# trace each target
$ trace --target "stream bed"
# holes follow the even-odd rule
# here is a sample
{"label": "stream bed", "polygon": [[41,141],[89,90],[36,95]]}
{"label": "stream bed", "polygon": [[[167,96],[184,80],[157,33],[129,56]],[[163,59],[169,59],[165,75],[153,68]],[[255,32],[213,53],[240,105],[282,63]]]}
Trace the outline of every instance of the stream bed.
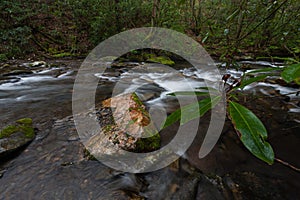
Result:
{"label": "stream bed", "polygon": [[[0,129],[21,118],[27,117],[32,118],[36,129],[36,138],[26,149],[10,159],[0,160],[0,199],[48,199],[184,199],[297,199],[300,195],[300,173],[278,163],[270,166],[257,159],[246,150],[238,139],[231,125],[226,121],[222,136],[210,154],[201,160],[197,157],[203,138],[200,132],[184,156],[167,167],[157,171],[143,174],[135,174],[120,172],[110,168],[98,161],[91,159],[80,140],[75,127],[72,115],[72,94],[74,81],[78,70],[83,60],[49,60],[45,62],[38,62],[14,60],[3,64],[0,68]],[[248,87],[244,91],[247,95],[239,97],[245,105],[261,118],[269,133],[269,141],[273,147],[277,157],[300,168],[300,151],[300,96],[295,95],[300,88],[282,84],[276,77],[271,77],[267,81],[254,84]],[[179,103],[166,97],[166,92],[172,92],[186,89],[180,82],[180,78],[186,78],[192,87],[203,87],[203,75],[184,63],[175,64],[177,80],[171,72],[155,73],[130,73],[130,69],[134,66],[143,68],[144,63],[127,63],[126,65],[108,69],[104,74],[95,74],[99,79],[95,100],[99,102],[110,97],[113,89],[118,81],[122,80],[123,89],[128,89],[128,84],[144,85],[136,91],[147,106],[158,105],[163,107],[169,113],[177,109]],[[281,63],[257,62],[246,61],[243,63],[258,68],[276,65]],[[233,70],[227,70],[221,67],[221,74],[229,73],[238,79],[244,72]],[[173,138],[172,132],[167,132],[161,139],[166,143]],[[207,125],[205,118],[200,123],[204,130]],[[151,63],[152,68],[160,65]]]}

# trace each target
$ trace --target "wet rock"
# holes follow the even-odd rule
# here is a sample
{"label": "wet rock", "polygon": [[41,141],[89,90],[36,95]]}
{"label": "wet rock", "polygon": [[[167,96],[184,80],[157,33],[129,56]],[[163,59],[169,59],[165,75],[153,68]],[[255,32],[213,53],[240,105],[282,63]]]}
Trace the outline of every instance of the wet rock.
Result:
{"label": "wet rock", "polygon": [[210,200],[221,200],[225,199],[224,197],[218,188],[217,184],[213,184],[209,179],[204,176],[203,175],[199,183],[197,193],[196,200],[203,200],[201,199]]}
{"label": "wet rock", "polygon": [[14,83],[19,81],[20,79],[21,78],[11,77],[1,77],[0,75],[0,84],[10,83]]}
{"label": "wet rock", "polygon": [[30,74],[34,73],[30,70],[26,69],[15,69],[17,70],[13,70],[6,73],[2,74],[2,76],[14,76],[19,75]]}
{"label": "wet rock", "polygon": [[293,81],[289,83],[288,83],[285,81],[280,77],[270,77],[272,78],[268,78],[264,81],[267,83],[273,84],[277,84],[281,86],[293,88],[299,88],[299,84],[298,84]]}
{"label": "wet rock", "polygon": [[2,178],[3,174],[7,171],[5,170],[0,170],[0,178]]}
{"label": "wet rock", "polygon": [[237,172],[233,174],[228,174],[223,180],[226,185],[231,193],[231,198],[238,199],[246,199],[250,197],[253,199],[294,199],[293,195],[289,194],[284,194],[286,193],[282,190],[286,190],[288,186],[283,182],[285,181],[277,177],[268,177],[261,174],[257,174],[252,172]]}
{"label": "wet rock", "polygon": [[[101,164],[100,162],[88,160],[83,158],[83,153],[84,147],[80,141],[75,141],[69,142],[68,138],[76,133],[72,117],[67,117],[60,120],[55,121],[52,127],[51,132],[44,140],[32,143],[25,151],[12,162],[8,162],[4,167],[8,169],[0,180],[0,196],[5,198],[14,199],[18,199],[21,195],[23,199],[53,199],[53,197],[61,199],[99,199],[103,200],[120,199],[144,199],[133,193],[128,194],[127,189],[134,189],[134,179],[131,175],[121,176],[115,176],[112,172],[113,170]],[[40,147],[43,147],[38,151],[36,149]],[[22,187],[16,187],[16,185],[22,185]],[[0,174],[2,173],[0,168]]]}
{"label": "wet rock", "polygon": [[44,61],[34,61],[36,62],[27,63],[23,63],[22,66],[25,66],[27,68],[33,68],[42,67],[46,67],[47,65],[48,64]]}
{"label": "wet rock", "polygon": [[143,182],[143,180],[138,177],[134,174],[130,173],[123,173],[113,176],[111,179],[107,180],[105,184],[104,185],[108,188],[114,188],[114,190],[122,190],[127,191],[138,194],[142,189],[144,187]]}
{"label": "wet rock", "polygon": [[140,63],[136,62],[113,62],[111,65],[112,68],[123,68],[127,67],[125,68],[135,67],[141,65]]}
{"label": "wet rock", "polygon": [[178,183],[173,185],[172,186],[170,189],[171,192],[173,192],[172,197],[171,199],[175,200],[188,199],[195,199],[197,194],[197,186],[199,182],[199,176],[192,175],[180,174],[179,176]]}
{"label": "wet rock", "polygon": [[24,66],[23,66],[16,64],[5,64],[0,67],[0,75],[5,77],[10,76],[12,76],[24,74],[29,74],[33,73],[30,69]]}
{"label": "wet rock", "polygon": [[14,66],[13,65],[6,63],[0,66],[0,74],[1,74],[10,68],[12,67],[10,66]]}
{"label": "wet rock", "polygon": [[69,142],[76,141],[80,140],[79,136],[77,134],[75,135],[71,135],[68,139]]}
{"label": "wet rock", "polygon": [[152,100],[159,97],[162,92],[166,90],[155,83],[150,83],[152,84],[148,84],[147,87],[143,88],[138,88],[136,91],[141,101],[145,102],[151,100]]}
{"label": "wet rock", "polygon": [[[200,180],[203,175],[198,171],[193,170],[188,172],[182,168],[182,161],[181,159],[174,162],[167,167],[148,174],[143,174],[141,175],[145,183],[146,187],[142,191],[142,195],[148,199],[155,199],[159,200],[170,199],[174,200],[189,199],[195,199],[197,195],[198,184]],[[184,164],[188,164],[187,162]]]}
{"label": "wet rock", "polygon": [[[89,140],[88,145],[91,149],[95,150],[99,147],[102,148],[108,145],[99,145],[96,141],[102,139],[107,141],[101,141],[105,143],[107,142],[111,143],[117,147],[127,151],[142,152],[147,152],[155,150],[160,147],[160,137],[158,133],[146,138],[141,138],[142,134],[144,134],[144,127],[147,126],[149,127],[149,132],[153,130],[150,124],[150,117],[143,104],[135,93],[131,94],[127,94],[111,98],[106,100],[102,103],[104,108],[101,109],[101,112],[98,112],[99,116],[98,115],[102,128],[102,130],[100,134],[94,136]],[[114,112],[111,111],[110,107],[114,107]],[[107,151],[103,149],[101,152]]]}
{"label": "wet rock", "polygon": [[10,125],[1,130],[0,135],[0,158],[2,158],[7,157],[14,153],[15,153],[23,147],[30,143],[34,138],[35,136],[34,129],[32,125],[32,120],[29,118],[25,118],[17,120],[15,125]]}
{"label": "wet rock", "polygon": [[169,167],[162,169],[145,175],[144,179],[148,184],[146,191],[144,192],[144,196],[148,199],[156,199],[160,200],[165,199],[169,199],[171,198],[178,187],[178,181],[177,176],[178,174],[172,170],[170,170]]}

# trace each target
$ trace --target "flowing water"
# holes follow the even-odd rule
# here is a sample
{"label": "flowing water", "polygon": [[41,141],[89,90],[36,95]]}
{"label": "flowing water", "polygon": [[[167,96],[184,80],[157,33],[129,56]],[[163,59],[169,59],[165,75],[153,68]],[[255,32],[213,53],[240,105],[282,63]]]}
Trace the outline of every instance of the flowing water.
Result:
{"label": "flowing water", "polygon": [[[227,180],[223,176],[224,187],[220,184],[215,183],[218,178],[209,179],[193,167],[197,167],[204,171],[210,168],[217,174],[231,173],[229,180],[238,182],[242,180],[246,183],[252,183],[254,178],[258,187],[267,184],[274,184],[266,188],[265,195],[274,193],[273,189],[277,187],[290,177],[295,177],[294,172],[287,168],[279,166],[274,170],[275,174],[264,174],[268,169],[256,172],[262,176],[250,173],[252,167],[257,165],[257,161],[251,161],[248,167],[236,167],[237,172],[231,169],[233,165],[245,166],[244,150],[231,157],[227,153],[219,153],[219,146],[228,143],[226,139],[222,140],[217,149],[211,154],[227,157],[220,159],[220,165],[214,163],[209,156],[206,164],[196,161],[193,154],[193,148],[199,147],[199,143],[194,145],[185,157],[188,161],[181,159],[178,165],[168,167],[158,171],[146,174],[133,174],[118,172],[105,166],[97,161],[90,160],[77,134],[72,117],[72,93],[75,77],[82,60],[50,61],[52,65],[41,67],[29,74],[10,75],[3,78],[0,83],[0,128],[24,117],[31,117],[37,130],[37,137],[21,154],[8,161],[0,164],[0,199],[55,199],[195,199],[200,197],[204,199],[215,198],[229,198],[236,195]],[[131,91],[136,89],[139,96],[149,108],[154,105],[164,108],[168,114],[178,108],[178,102],[173,98],[169,97],[167,93],[205,86],[204,79],[215,79],[211,75],[196,70],[187,64],[176,64],[175,70],[167,68],[164,72],[159,64],[151,64],[146,66],[159,69],[153,72],[145,69],[145,63],[130,63],[123,67],[110,68],[103,74],[94,74],[99,80],[96,96],[97,103],[111,96],[112,92]],[[281,110],[282,104],[274,102],[270,108],[274,119],[280,118],[278,124],[288,122],[287,125],[279,126],[272,121],[267,128],[273,130],[279,128],[286,131],[292,141],[283,141],[291,144],[292,148],[287,151],[278,152],[284,157],[289,158],[299,166],[297,145],[300,141],[295,132],[299,131],[299,103],[300,97],[295,94],[300,88],[294,88],[269,81],[248,86],[245,90],[252,94],[265,97],[269,103],[275,97],[281,100],[288,96],[289,100]],[[290,185],[281,187],[275,193],[279,197],[294,197],[300,185],[292,182],[293,189],[286,189]],[[222,74],[228,73],[237,78],[242,75],[242,71],[221,69]],[[280,63],[252,63],[247,61],[243,62],[257,67],[274,66]],[[271,134],[276,147],[285,148],[279,138],[275,133]],[[275,183],[265,176],[273,177],[278,174],[279,179],[273,179]],[[266,115],[260,113],[263,119],[268,122]],[[187,80],[188,84],[182,84],[182,80]],[[283,170],[286,174],[281,174],[279,170]],[[288,155],[290,150],[294,156]],[[230,159],[238,159],[232,163]],[[258,166],[266,165],[259,162]],[[259,192],[265,193],[260,187]],[[250,175],[243,175],[249,171]],[[290,191],[292,194],[283,194]],[[132,72],[133,65],[136,69]],[[235,141],[231,137],[229,141]],[[249,105],[253,107],[254,102]],[[276,106],[281,108],[276,110]],[[225,191],[230,191],[228,195]]]}

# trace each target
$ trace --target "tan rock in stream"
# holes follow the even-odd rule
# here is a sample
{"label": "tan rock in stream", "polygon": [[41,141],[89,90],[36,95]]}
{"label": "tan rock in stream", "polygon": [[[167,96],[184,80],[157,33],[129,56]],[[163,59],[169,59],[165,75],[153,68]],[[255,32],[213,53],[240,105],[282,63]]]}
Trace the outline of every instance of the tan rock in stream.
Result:
{"label": "tan rock in stream", "polygon": [[143,104],[135,93],[131,93],[133,94],[126,94],[119,96],[113,97],[103,101],[102,103],[103,107],[109,107],[114,108],[114,112],[113,113],[114,119],[117,125],[131,135],[135,137],[141,137],[143,133],[143,128],[150,124],[150,117]]}
{"label": "tan rock in stream", "polygon": [[[107,115],[102,115],[100,110],[100,120],[102,125],[102,129],[100,133],[95,135],[89,139],[85,145],[92,154],[97,155],[98,153],[111,155],[122,149],[123,150],[135,152],[147,152],[155,150],[160,147],[160,135],[156,132],[152,123],[150,123],[150,116],[145,107],[134,92],[133,94],[126,94],[110,98],[102,102],[102,111],[111,112]],[[107,119],[113,116],[113,120]]]}

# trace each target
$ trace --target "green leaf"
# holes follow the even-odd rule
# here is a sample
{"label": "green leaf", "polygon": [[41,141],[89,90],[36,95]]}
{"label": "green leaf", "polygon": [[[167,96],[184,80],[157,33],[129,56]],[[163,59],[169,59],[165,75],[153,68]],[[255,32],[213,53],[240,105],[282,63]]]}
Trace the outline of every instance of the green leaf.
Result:
{"label": "green leaf", "polygon": [[300,63],[296,64],[291,65],[284,69],[285,70],[281,73],[281,77],[288,83],[294,80],[298,80],[300,76]]}
{"label": "green leaf", "polygon": [[300,77],[299,77],[294,80],[296,84],[300,85]]}
{"label": "green leaf", "polygon": [[262,75],[246,79],[244,78],[242,81],[240,86],[239,87],[239,88],[243,88],[248,85],[255,82],[260,81],[264,79],[268,76],[270,75],[266,74],[264,75]]}
{"label": "green leaf", "polygon": [[198,102],[193,103],[185,106],[175,111],[167,117],[165,121],[162,125],[163,129],[171,125],[180,120],[180,125],[182,125],[194,119],[198,118],[202,116],[219,102],[221,98],[221,96],[217,96],[212,98],[206,98]]}
{"label": "green leaf", "polygon": [[241,134],[240,139],[247,149],[254,155],[260,159],[271,165],[274,161],[274,153],[271,145],[264,140],[267,138],[267,132],[262,122],[258,119],[256,115],[249,110],[243,106],[235,102],[229,101],[229,113],[233,124],[236,130]]}
{"label": "green leaf", "polygon": [[210,94],[209,92],[205,92],[189,91],[177,91],[179,92],[170,93],[166,94],[171,96],[182,95],[189,95],[204,96],[209,96]]}

